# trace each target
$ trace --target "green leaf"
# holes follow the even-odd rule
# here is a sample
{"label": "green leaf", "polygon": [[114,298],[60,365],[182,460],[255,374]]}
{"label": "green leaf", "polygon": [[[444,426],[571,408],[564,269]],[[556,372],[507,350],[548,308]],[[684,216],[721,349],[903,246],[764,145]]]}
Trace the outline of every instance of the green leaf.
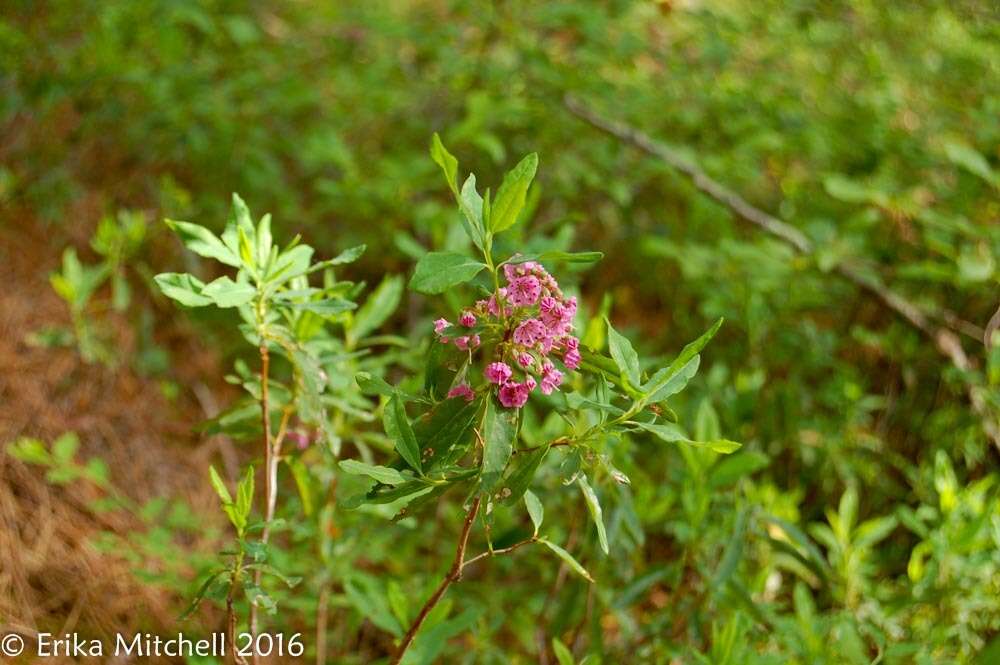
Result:
{"label": "green leaf", "polygon": [[893,515],[889,515],[868,520],[860,524],[854,534],[853,539],[853,545],[858,548],[867,548],[872,546],[889,536],[898,524],[898,519]]}
{"label": "green leaf", "polygon": [[395,388],[380,377],[374,376],[366,372],[358,372],[355,376],[355,380],[363,394],[371,395],[382,395],[388,397],[392,397],[396,392]]}
{"label": "green leaf", "polygon": [[712,580],[711,585],[714,593],[719,594],[725,585],[732,576],[743,555],[744,537],[748,520],[748,512],[744,510],[738,514],[733,532],[727,545],[716,573]]}
{"label": "green leaf", "polygon": [[469,281],[484,269],[487,265],[455,252],[431,252],[422,257],[418,263],[409,284],[410,288],[416,291],[427,294],[435,294],[442,293],[453,286]]}
{"label": "green leaf", "polygon": [[227,572],[226,570],[219,570],[210,575],[202,584],[196,592],[191,602],[187,608],[177,619],[182,621],[190,617],[198,608],[214,582]]}
{"label": "green leaf", "polygon": [[363,255],[367,247],[364,243],[345,250],[333,258],[316,263],[309,268],[307,272],[311,273],[331,267],[351,263],[355,261]]}
{"label": "green leaf", "polygon": [[348,600],[361,614],[371,620],[373,624],[397,637],[401,637],[405,631],[393,613],[382,584],[377,578],[355,571],[350,573],[344,583],[344,590]]}
{"label": "green leaf", "polygon": [[422,417],[414,428],[420,448],[425,454],[430,453],[424,463],[427,468],[449,463],[463,456],[472,442],[476,418],[482,407],[482,399],[477,399],[469,403],[462,399],[449,399],[440,403]]}
{"label": "green leaf", "polygon": [[306,245],[297,245],[280,253],[273,266],[269,269],[267,277],[268,282],[279,281],[286,281],[308,272],[314,250]]}
{"label": "green leaf", "polygon": [[957,141],[947,141],[944,146],[946,156],[954,164],[981,178],[989,184],[998,184],[998,179],[986,158],[971,146]]}
{"label": "green leaf", "polygon": [[506,409],[499,406],[495,399],[489,397],[487,401],[480,433],[482,437],[484,447],[480,482],[481,490],[487,493],[491,491],[502,476],[512,453],[514,440],[517,433],[517,411],[513,409]]}
{"label": "green leaf", "polygon": [[218,496],[223,504],[232,504],[232,498],[222,479],[211,464],[209,468],[210,481]]}
{"label": "green leaf", "polygon": [[575,665],[575,661],[569,649],[557,638],[553,637],[551,642],[553,651],[559,664],[560,665]]}
{"label": "green leaf", "polygon": [[236,510],[242,521],[245,524],[251,512],[254,494],[254,470],[252,464],[247,470],[237,487],[237,494],[235,504]]}
{"label": "green leaf", "polygon": [[52,462],[51,456],[44,443],[38,439],[27,437],[23,437],[8,445],[6,452],[15,458],[23,462],[40,465],[49,466]]}
{"label": "green leaf", "polygon": [[349,300],[337,297],[312,301],[293,303],[288,303],[288,306],[296,309],[309,311],[324,316],[330,316],[353,310],[357,305]]}
{"label": "green leaf", "polygon": [[373,465],[368,464],[359,460],[347,459],[339,462],[340,468],[351,475],[361,475],[369,477],[381,483],[389,485],[400,485],[411,480],[412,477],[408,478],[395,469],[383,466]]}
{"label": "green leaf", "polygon": [[709,488],[716,489],[725,487],[768,466],[770,460],[767,455],[756,451],[745,451],[722,459],[712,469],[709,475]]}
{"label": "green leaf", "polygon": [[79,440],[77,436],[74,432],[66,432],[58,437],[52,444],[52,454],[56,461],[63,464],[68,464],[72,462],[79,447]]}
{"label": "green leaf", "polygon": [[609,349],[610,353],[621,373],[628,379],[632,386],[636,387],[640,386],[640,368],[638,356],[628,339],[617,332],[611,325],[609,320],[605,319],[607,329]]}
{"label": "green leaf", "polygon": [[570,566],[571,569],[589,582],[594,583],[594,579],[589,573],[571,554],[561,547],[543,538],[538,540],[552,551],[561,559]]}
{"label": "green leaf", "polygon": [[687,364],[697,355],[701,352],[708,343],[716,334],[724,322],[724,318],[720,317],[709,329],[695,340],[686,345],[667,369],[674,373]]}
{"label": "green leaf", "polygon": [[241,264],[240,259],[214,234],[207,228],[191,223],[166,219],[167,226],[177,234],[187,249],[203,257],[214,259],[226,265],[239,268]]}
{"label": "green leaf", "polygon": [[349,331],[350,337],[353,341],[360,340],[381,326],[392,314],[398,306],[402,296],[404,286],[402,278],[396,274],[385,277],[356,313]]}
{"label": "green leaf", "polygon": [[526,508],[533,525],[534,531],[536,537],[539,529],[543,522],[544,514],[544,507],[538,498],[529,490],[525,490],[523,497]]}
{"label": "green leaf", "polygon": [[[462,187],[459,199],[459,205],[462,212],[474,233],[470,235],[475,243],[477,236],[482,237],[484,232],[483,215],[483,199],[479,194],[476,188],[476,179],[475,175],[470,173]],[[476,243],[478,247],[481,241]]]}
{"label": "green leaf", "polygon": [[734,452],[740,448],[742,444],[724,439],[717,439],[709,441],[695,441],[688,438],[678,426],[668,423],[647,423],[628,421],[629,424],[649,432],[666,442],[675,443],[682,443],[690,446],[707,448],[719,453],[726,454]]}
{"label": "green leaf", "polygon": [[505,481],[504,486],[509,492],[504,500],[507,505],[516,503],[527,490],[535,476],[538,468],[549,450],[549,446],[545,445],[527,452],[522,451],[517,457],[515,463],[511,465],[512,469]]}
{"label": "green leaf", "polygon": [[660,402],[683,390],[689,381],[696,374],[700,364],[700,356],[696,355],[676,371],[669,367],[657,371],[642,388],[645,403],[655,403]]}
{"label": "green leaf", "polygon": [[419,447],[412,428],[406,414],[402,400],[399,395],[395,394],[386,405],[383,416],[383,425],[388,436],[394,441],[396,450],[409,466],[422,473]]}
{"label": "green leaf", "polygon": [[291,472],[297,488],[302,504],[304,514],[307,516],[312,515],[315,505],[313,485],[308,469],[299,457],[285,457],[284,460]]}
{"label": "green leaf", "polygon": [[606,556],[609,552],[609,546],[605,526],[603,522],[603,512],[596,494],[592,487],[589,484],[584,474],[578,475],[578,483],[581,489],[592,519],[597,529],[600,547]]}
{"label": "green leaf", "polygon": [[518,216],[524,207],[526,195],[536,172],[538,161],[537,154],[531,153],[506,174],[493,202],[490,215],[490,225],[493,232],[498,233],[512,226],[516,223]]}
{"label": "green leaf", "polygon": [[588,264],[595,263],[603,259],[604,254],[598,251],[580,252],[549,251],[535,253],[519,254],[513,256],[503,263],[510,264],[517,264],[529,261],[537,261],[544,262],[548,261],[575,264]]}
{"label": "green leaf", "polygon": [[460,195],[457,185],[457,175],[458,161],[444,146],[439,135],[436,131],[433,135],[430,153],[433,160],[442,170],[445,176],[449,186],[456,198]]}
{"label": "green leaf", "polygon": [[251,284],[244,282],[235,282],[226,275],[206,284],[202,290],[202,295],[209,298],[220,308],[225,308],[241,306],[251,301],[256,294],[256,290]]}
{"label": "green leaf", "polygon": [[270,257],[273,243],[271,228],[271,216],[269,212],[263,216],[257,226],[256,247],[256,263],[262,267],[266,265]]}
{"label": "green leaf", "polygon": [[186,273],[162,273],[155,276],[154,280],[162,292],[168,297],[185,306],[192,307],[199,307],[209,305],[213,303],[212,299],[201,294],[205,284],[195,277]]}

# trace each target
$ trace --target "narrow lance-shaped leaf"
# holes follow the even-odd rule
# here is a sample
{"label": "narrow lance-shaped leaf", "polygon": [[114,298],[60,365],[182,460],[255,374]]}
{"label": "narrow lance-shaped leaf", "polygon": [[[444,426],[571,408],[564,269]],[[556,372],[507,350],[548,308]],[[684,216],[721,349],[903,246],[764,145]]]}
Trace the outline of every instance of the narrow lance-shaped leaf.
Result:
{"label": "narrow lance-shaped leaf", "polygon": [[470,173],[465,182],[458,198],[459,206],[466,224],[464,229],[478,248],[483,249],[485,233],[484,218],[484,201],[476,189],[476,176]]}
{"label": "narrow lance-shaped leaf", "polygon": [[511,464],[511,471],[505,480],[504,486],[509,492],[503,502],[509,504],[516,503],[527,490],[531,483],[541,463],[550,448],[546,445],[530,451],[521,451],[517,457],[515,463]]}
{"label": "narrow lance-shaped leaf", "polygon": [[390,317],[399,304],[403,290],[403,282],[400,276],[392,275],[386,277],[358,310],[354,317],[352,324],[348,332],[351,340],[359,340],[378,328]]}
{"label": "narrow lance-shaped leaf", "polygon": [[252,508],[255,487],[253,466],[249,466],[243,478],[237,486],[237,495],[235,504],[237,513],[245,524],[248,519]]}
{"label": "narrow lance-shaped leaf", "polygon": [[530,490],[526,490],[523,496],[527,511],[532,522],[534,530],[534,534],[536,537],[543,522],[544,514],[544,507],[538,498]]}
{"label": "narrow lance-shaped leaf", "polygon": [[224,275],[208,284],[202,290],[202,295],[208,297],[219,307],[223,308],[236,307],[250,302],[256,294],[256,290],[251,284],[244,282],[236,282]]}
{"label": "narrow lance-shaped leaf", "polygon": [[593,583],[594,579],[584,567],[568,552],[560,546],[546,539],[543,538],[538,540],[552,551],[561,559],[570,566],[571,569],[589,582]]}
{"label": "narrow lance-shaped leaf", "polygon": [[205,284],[192,275],[184,273],[162,273],[155,276],[154,280],[162,292],[168,297],[185,306],[192,307],[200,307],[212,304],[214,300],[201,294]]}
{"label": "narrow lance-shaped leaf", "polygon": [[213,259],[232,267],[240,267],[241,263],[239,258],[214,234],[208,229],[199,225],[187,222],[166,219],[164,223],[179,236],[186,248],[200,256]]}
{"label": "narrow lance-shaped leaf", "polygon": [[666,381],[675,373],[690,362],[696,356],[697,356],[718,331],[725,320],[721,316],[709,329],[695,340],[687,344],[667,369],[661,380]]}
{"label": "narrow lance-shaped leaf", "polygon": [[597,251],[579,252],[551,251],[521,254],[517,254],[504,262],[512,265],[531,261],[550,262],[559,262],[573,264],[587,264],[594,263],[601,260],[604,256],[602,252]]}
{"label": "narrow lance-shaped leaf", "polygon": [[357,460],[348,459],[339,462],[340,468],[351,475],[363,475],[371,478],[381,483],[389,485],[400,485],[412,479],[412,475],[409,479],[397,470],[389,467],[368,464]]}
{"label": "narrow lance-shaped leaf", "polygon": [[640,385],[640,368],[638,355],[627,338],[618,333],[606,318],[609,349],[611,355],[621,372],[635,388]]}
{"label": "narrow lance-shaped leaf", "polygon": [[663,441],[673,443],[682,443],[690,446],[707,448],[716,452],[726,454],[734,452],[740,448],[742,444],[724,439],[718,439],[710,441],[694,441],[687,437],[681,429],[675,425],[668,423],[648,423],[629,421],[628,424],[637,427],[653,434]]}
{"label": "narrow lance-shaped leaf", "polygon": [[581,489],[591,517],[597,529],[598,537],[601,548],[606,556],[609,552],[609,547],[606,530],[603,521],[603,512],[596,494],[592,487],[589,484],[584,474],[578,475],[578,483]]}
{"label": "narrow lance-shaped leaf", "polygon": [[458,161],[444,146],[439,135],[436,131],[433,135],[430,153],[433,160],[439,165],[443,172],[450,188],[455,196],[459,197],[459,191],[457,185],[457,175]]}
{"label": "narrow lance-shaped leaf", "polygon": [[480,433],[484,445],[481,480],[481,489],[485,492],[490,492],[502,476],[512,453],[514,440],[517,432],[517,414],[516,410],[499,407],[495,399],[491,398],[487,401]]}
{"label": "narrow lance-shaped leaf", "polygon": [[422,472],[419,447],[411,425],[407,417],[401,398],[396,394],[387,403],[383,417],[383,422],[386,432],[394,442],[396,450],[408,465],[419,472]]}
{"label": "narrow lance-shaped leaf", "polygon": [[490,225],[493,232],[498,233],[514,225],[525,203],[525,197],[536,172],[538,161],[537,154],[532,153],[527,156],[506,175],[493,203],[491,208],[490,219]]}

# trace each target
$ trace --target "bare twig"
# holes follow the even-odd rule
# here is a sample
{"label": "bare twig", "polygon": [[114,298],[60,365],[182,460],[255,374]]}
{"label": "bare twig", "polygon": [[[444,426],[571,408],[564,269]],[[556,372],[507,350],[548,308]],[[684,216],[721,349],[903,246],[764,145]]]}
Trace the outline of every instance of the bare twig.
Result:
{"label": "bare twig", "polygon": [[236,665],[247,665],[246,661],[239,652],[236,641],[236,617],[234,607],[234,593],[239,581],[240,567],[240,562],[237,562],[231,575],[229,589],[226,600],[226,614],[227,636],[228,641],[232,650],[233,660]]}
{"label": "bare twig", "polygon": [[481,503],[481,498],[477,496],[473,501],[467,513],[457,546],[454,560],[448,572],[430,598],[425,602],[418,615],[402,640],[398,649],[392,661],[392,665],[398,665],[424,622],[429,614],[440,601],[451,584],[460,579],[465,562],[465,554],[470,534]]}
{"label": "bare twig", "polygon": [[[261,361],[261,396],[260,400],[264,441],[265,491],[265,516],[261,539],[262,543],[266,545],[269,540],[271,523],[276,502],[276,491],[275,493],[277,467],[271,439],[269,392],[269,352],[266,341],[262,336],[260,341],[259,350]],[[256,637],[258,630],[258,613],[256,603],[250,602],[250,634]],[[261,571],[258,567],[254,573],[254,584],[259,587],[261,578]],[[252,657],[255,665],[259,660],[255,650]]]}
{"label": "bare twig", "polygon": [[[597,128],[661,160],[690,179],[697,189],[730,210],[738,217],[756,226],[789,245],[802,254],[811,254],[814,249],[813,243],[799,230],[751,204],[742,197],[709,176],[697,165],[683,157],[673,149],[627,124],[604,117],[577,99],[569,95],[564,98],[564,104],[570,112]],[[932,341],[939,352],[957,368],[965,372],[975,367],[964,352],[958,336],[952,329],[935,325],[931,319],[938,319],[966,334],[970,334],[969,325],[958,325],[959,319],[950,313],[926,312],[917,305],[884,285],[876,278],[854,264],[843,262],[835,267],[836,272],[849,281],[871,294]],[[967,390],[970,403],[982,422],[982,427],[989,438],[1000,448],[1000,426],[991,414],[980,389],[971,385]],[[993,317],[1000,327],[1000,312]]]}
{"label": "bare twig", "polygon": [[329,585],[325,582],[320,591],[317,610],[316,643],[316,665],[325,665],[326,661],[326,638],[327,624],[329,609]]}
{"label": "bare twig", "polygon": [[991,318],[986,327],[983,337],[984,344],[989,348],[992,346],[994,336],[997,334],[1000,329],[1000,307],[999,307]]}
{"label": "bare twig", "polygon": [[462,569],[480,560],[511,553],[520,548],[527,545],[532,544],[538,541],[537,535],[518,542],[505,548],[495,549],[486,551],[469,559],[462,564]]}

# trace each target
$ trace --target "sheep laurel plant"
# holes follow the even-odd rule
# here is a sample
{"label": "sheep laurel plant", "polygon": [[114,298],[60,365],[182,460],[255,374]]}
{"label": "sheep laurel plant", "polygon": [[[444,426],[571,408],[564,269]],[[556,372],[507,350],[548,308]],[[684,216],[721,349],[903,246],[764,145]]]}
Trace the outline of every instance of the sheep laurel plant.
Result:
{"label": "sheep laurel plant", "polygon": [[[697,370],[700,350],[718,329],[719,323],[685,349],[672,364],[648,374],[629,340],[606,322],[610,357],[582,348],[574,330],[578,300],[564,292],[545,264],[596,262],[602,254],[557,252],[499,255],[494,240],[517,222],[537,167],[537,155],[529,155],[506,175],[495,196],[478,194],[475,176],[470,174],[459,189],[457,161],[435,135],[431,151],[458,203],[461,223],[477,251],[475,257],[458,252],[430,252],[419,260],[409,285],[415,291],[433,296],[465,285],[478,295],[452,317],[435,320],[423,389],[419,394],[409,394],[373,377],[361,377],[362,388],[385,397],[383,425],[399,456],[386,467],[347,459],[339,463],[345,472],[367,476],[376,482],[368,493],[353,502],[393,503],[410,511],[456,487],[466,492],[465,515],[452,565],[403,636],[393,662],[400,663],[426,618],[468,565],[537,543],[560,558],[575,572],[592,582],[590,574],[569,552],[543,535],[543,501],[528,489],[544,458],[557,452],[566,459],[561,467],[566,485],[575,484],[590,513],[602,551],[608,553],[607,535],[598,498],[587,477],[592,469],[603,464],[620,482],[628,482],[599,451],[599,443],[627,435],[649,435],[667,442],[704,446],[726,454],[740,447],[731,441],[691,442],[663,402],[682,389]],[[529,400],[561,417],[564,432],[541,445],[526,447],[518,440],[525,406]],[[499,510],[513,510],[522,503],[533,526],[528,537],[505,547],[493,548],[489,526]],[[488,549],[467,557],[466,550],[477,516],[481,516]]]}
{"label": "sheep laurel plant", "polygon": [[[164,294],[186,307],[236,308],[242,320],[239,332],[259,352],[259,374],[254,374],[241,362],[232,381],[243,386],[249,396],[209,424],[208,431],[252,432],[255,410],[262,440],[264,490],[260,504],[263,521],[250,522],[255,489],[253,467],[247,468],[233,498],[215,468],[210,469],[211,481],[236,532],[235,548],[224,553],[228,561],[205,580],[189,611],[193,610],[204,596],[224,590],[231,644],[236,624],[234,605],[241,589],[250,605],[249,629],[256,633],[258,607],[273,614],[277,603],[261,586],[262,575],[273,576],[292,587],[297,580],[283,576],[269,561],[269,542],[277,504],[278,469],[281,461],[286,462],[303,493],[311,484],[300,453],[312,443],[325,443],[318,447],[334,455],[340,451],[335,421],[328,412],[328,404],[337,403],[338,382],[326,371],[369,325],[355,319],[346,340],[338,342],[326,330],[328,323],[344,323],[362,285],[337,281],[332,268],[358,259],[365,246],[352,247],[331,260],[313,262],[314,249],[295,239],[282,249],[273,240],[269,214],[254,223],[245,202],[234,194],[232,215],[220,237],[194,223],[166,220],[190,251],[236,270],[235,279],[226,275],[207,283],[188,273],[163,273],[154,278]],[[289,369],[289,381],[279,381],[271,374],[272,354],[280,355]],[[322,273],[322,285],[312,285],[310,275]],[[292,452],[282,452],[285,442],[296,443]]]}

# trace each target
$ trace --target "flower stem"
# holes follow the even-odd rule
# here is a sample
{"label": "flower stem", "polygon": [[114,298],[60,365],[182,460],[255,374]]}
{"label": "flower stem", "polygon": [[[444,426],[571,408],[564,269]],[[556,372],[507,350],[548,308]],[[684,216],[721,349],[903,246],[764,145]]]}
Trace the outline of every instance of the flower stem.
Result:
{"label": "flower stem", "polygon": [[451,584],[460,579],[465,562],[465,554],[471,530],[480,507],[481,498],[477,496],[474,500],[466,516],[452,565],[448,572],[430,598],[426,601],[415,620],[404,637],[392,661],[392,665],[399,665],[407,650],[412,643],[417,633],[429,614],[440,601]]}

